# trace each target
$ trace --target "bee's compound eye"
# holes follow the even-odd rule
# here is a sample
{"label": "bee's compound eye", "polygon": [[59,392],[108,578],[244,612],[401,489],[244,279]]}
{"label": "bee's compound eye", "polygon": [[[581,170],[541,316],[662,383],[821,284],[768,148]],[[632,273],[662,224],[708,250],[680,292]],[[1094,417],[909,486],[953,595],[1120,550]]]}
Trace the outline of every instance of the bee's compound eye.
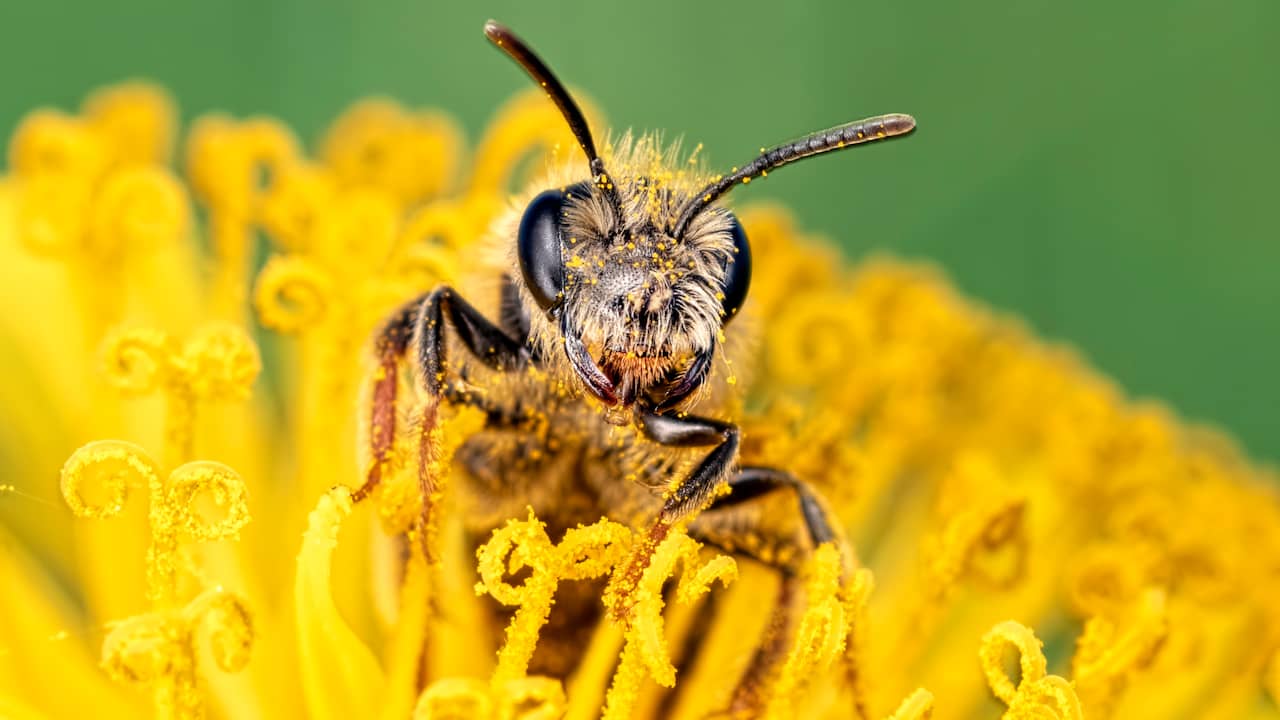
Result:
{"label": "bee's compound eye", "polygon": [[566,193],[559,190],[548,190],[535,197],[525,211],[518,229],[518,256],[523,278],[532,295],[544,311],[548,311],[556,305],[563,289],[564,271],[561,250],[563,210],[566,200]]}
{"label": "bee's compound eye", "polygon": [[745,301],[750,283],[752,262],[749,244],[744,229],[734,216],[731,229],[734,245],[734,252],[727,265],[723,290],[724,295],[723,304],[725,322],[735,316]]}

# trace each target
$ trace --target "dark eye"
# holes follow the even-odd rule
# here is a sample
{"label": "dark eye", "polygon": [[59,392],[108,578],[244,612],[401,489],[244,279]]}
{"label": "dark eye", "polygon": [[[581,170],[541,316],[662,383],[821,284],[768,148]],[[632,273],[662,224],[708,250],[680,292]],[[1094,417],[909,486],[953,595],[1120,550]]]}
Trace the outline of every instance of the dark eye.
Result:
{"label": "dark eye", "polygon": [[750,283],[751,271],[751,254],[746,234],[736,218],[732,218],[731,232],[734,243],[734,252],[727,264],[723,291],[724,295],[723,304],[725,322],[732,318],[741,308],[746,298]]}
{"label": "dark eye", "polygon": [[549,190],[540,194],[531,201],[524,213],[518,229],[518,256],[523,278],[532,295],[544,311],[549,311],[560,302],[564,279],[563,261],[561,253],[564,205],[571,195],[590,192],[585,183],[578,183],[565,190]]}

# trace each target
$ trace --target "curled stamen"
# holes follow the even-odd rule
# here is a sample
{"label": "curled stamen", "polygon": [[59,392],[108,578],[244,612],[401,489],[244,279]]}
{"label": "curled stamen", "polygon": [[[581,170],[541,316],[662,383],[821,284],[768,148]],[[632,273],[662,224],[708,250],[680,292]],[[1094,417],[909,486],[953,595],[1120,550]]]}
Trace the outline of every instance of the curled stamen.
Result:
{"label": "curled stamen", "polygon": [[130,82],[106,88],[90,95],[82,105],[82,111],[89,123],[110,139],[112,151],[118,162],[127,165],[163,165],[169,162],[177,126],[177,111],[173,99],[161,88],[144,82]]}
{"label": "curled stamen", "polygon": [[127,249],[133,252],[148,251],[175,244],[185,236],[190,220],[190,211],[185,191],[177,179],[166,170],[147,167],[135,167],[112,172],[102,184],[94,198],[88,230],[88,246],[97,258],[116,259]]}
{"label": "curled stamen", "polygon": [[207,400],[232,400],[246,398],[261,369],[261,362],[257,347],[241,327],[228,325],[215,325],[200,329],[187,343],[183,353],[177,362],[183,373],[183,378],[196,397]]}
{"label": "curled stamen", "polygon": [[41,110],[27,115],[15,130],[9,146],[9,161],[12,172],[19,177],[50,175],[96,179],[110,166],[111,154],[104,137],[82,119],[71,117],[55,111]]}
{"label": "curled stamen", "polygon": [[[231,467],[208,460],[184,464],[171,473],[165,488],[163,528],[168,532],[178,533],[196,542],[209,542],[237,538],[239,532],[249,521],[247,488],[242,478]],[[203,517],[198,508],[203,504],[209,504],[223,511],[223,518],[213,520]]]}
{"label": "curled stamen", "polygon": [[1132,677],[1152,664],[1166,638],[1169,622],[1165,607],[1165,592],[1159,589],[1152,588],[1145,591],[1127,612],[1117,619],[1100,616],[1089,618],[1077,643],[1077,649],[1072,661],[1073,678],[1092,717],[1107,717]]}
{"label": "curled stamen", "polygon": [[173,360],[177,354],[177,347],[167,335],[158,331],[146,329],[132,329],[112,333],[104,342],[103,357],[107,378],[117,389],[130,394],[142,394],[154,391],[169,380]]}
{"label": "curled stamen", "polygon": [[254,637],[250,612],[244,600],[236,595],[216,589],[205,592],[179,610],[159,611],[129,618],[113,624],[104,642],[101,662],[108,675],[117,681],[153,686],[155,696],[155,705],[158,717],[185,720],[205,717],[205,704],[199,688],[197,643],[204,637],[216,665],[222,672],[238,672],[248,663]]}
{"label": "curled stamen", "polygon": [[460,276],[461,268],[457,257],[439,248],[423,245],[414,245],[391,259],[390,272],[393,278],[405,286],[417,288],[453,283]]}
{"label": "curled stamen", "polygon": [[[1023,683],[1034,683],[1046,676],[1046,661],[1041,650],[1041,643],[1031,630],[1016,622],[1006,621],[998,625],[984,636],[979,656],[990,687],[995,696],[1010,706],[1016,699]],[[1021,670],[1019,682],[1016,686],[1003,671],[1003,654],[1009,645],[1017,651]]]}
{"label": "curled stamen", "polygon": [[403,251],[409,248],[425,244],[435,245],[454,251],[463,249],[473,238],[472,234],[475,228],[475,220],[467,207],[460,203],[442,200],[428,205],[418,210],[408,218],[400,232],[396,245],[397,249]]}
{"label": "curled stamen", "polygon": [[[122,681],[154,685],[157,716],[164,718],[203,717],[203,701],[197,686],[195,638],[198,630],[205,630],[216,665],[228,673],[242,669],[247,662],[253,633],[247,605],[236,596],[216,590],[206,592],[181,609],[172,608],[178,594],[179,544],[181,540],[206,541],[231,537],[249,521],[244,483],[232,469],[216,463],[191,463],[175,469],[166,482],[161,479],[155,462],[138,446],[119,441],[96,441],[76,450],[63,466],[61,484],[64,497],[76,516],[106,520],[121,513],[131,488],[145,487],[150,494],[149,521],[152,541],[147,553],[147,594],[158,610],[114,623],[104,642],[102,664],[110,676]],[[226,511],[226,517],[217,523],[200,520],[196,507],[203,498]],[[87,500],[88,494],[106,495],[104,500]]]}
{"label": "curled stamen", "polygon": [[[177,553],[181,542],[205,542],[234,538],[249,520],[246,486],[238,474],[227,466],[211,462],[188,463],[175,469],[165,481],[161,479],[155,462],[140,447],[120,441],[96,441],[77,450],[63,466],[61,482],[63,497],[76,515],[87,518],[108,519],[122,512],[131,487],[147,487],[149,494],[149,518],[151,545],[147,557],[148,597],[163,605],[168,604],[176,595],[179,564]],[[200,517],[200,508],[207,504],[223,510],[222,520],[209,521]],[[85,497],[89,484],[98,484],[97,493],[107,495],[103,502],[89,502]]]}
{"label": "curled stamen", "polygon": [[328,273],[316,263],[306,258],[273,256],[258,275],[254,293],[254,303],[259,318],[263,325],[282,332],[297,332],[317,325],[325,318],[333,299],[333,287]]}
{"label": "curled stamen", "polygon": [[137,616],[113,623],[104,641],[101,665],[110,678],[118,682],[141,684],[150,684],[185,671],[181,632],[172,620],[158,614]]}
{"label": "curled stamen", "polygon": [[[297,163],[298,144],[292,133],[284,126],[272,120],[260,118],[239,121],[223,116],[207,116],[196,122],[188,135],[186,161],[192,187],[198,197],[226,222],[243,223],[251,218],[264,189],[259,178],[275,176]],[[219,255],[229,259],[242,257],[243,247],[220,247]]]}
{"label": "curled stamen", "polygon": [[[172,471],[164,483],[151,484],[149,519],[152,541],[147,558],[147,573],[150,598],[163,605],[171,602],[177,595],[182,561],[179,555],[181,544],[191,542],[209,542],[237,538],[239,532],[249,520],[247,488],[242,478],[232,469],[219,463],[204,461],[184,464]],[[206,505],[224,513],[220,520],[206,520],[200,516]]]}
{"label": "curled stamen", "polygon": [[204,592],[181,610],[184,624],[194,638],[207,637],[210,653],[219,669],[225,672],[238,672],[247,665],[254,639],[252,616],[246,603],[242,598],[234,594],[215,589]]}
{"label": "curled stamen", "polygon": [[[1030,629],[1016,622],[1007,621],[997,625],[984,636],[979,653],[980,662],[993,694],[1007,705],[1008,709],[1004,717],[1010,720],[1032,720],[1038,718],[1054,718],[1058,720],[1082,720],[1082,713],[1079,701],[1071,684],[1059,676],[1047,674],[1047,664],[1041,648],[1041,643]],[[1020,677],[1016,684],[1006,675],[1003,664],[1004,652],[1011,647],[1019,654]]]}
{"label": "curled stamen", "polygon": [[209,238],[218,261],[211,291],[215,315],[224,318],[238,317],[247,294],[249,264],[254,236],[250,223],[257,216],[267,182],[262,179],[274,177],[298,162],[298,143],[287,128],[271,120],[255,119],[239,122],[218,115],[201,118],[192,128],[187,143],[187,167],[192,191],[209,209]]}
{"label": "curled stamen", "polygon": [[240,327],[215,325],[199,330],[181,352],[166,334],[150,329],[135,329],[113,332],[104,343],[104,357],[108,379],[125,393],[137,394],[162,390],[166,400],[165,436],[168,463],[176,464],[190,459],[194,450],[195,405],[197,400],[243,399],[262,368],[257,348]]}
{"label": "curled stamen", "polygon": [[[526,521],[511,521],[495,532],[491,538],[477,553],[481,581],[476,587],[477,592],[487,592],[503,604],[519,607],[506,632],[507,640],[499,654],[499,661],[492,683],[499,685],[524,676],[534,651],[539,631],[547,620],[558,584],[562,580],[590,579],[608,573],[625,557],[630,545],[630,531],[623,526],[604,520],[592,525],[568,530],[559,545],[552,545],[545,532],[545,526],[534,517],[531,512]],[[523,584],[515,587],[503,579],[506,574],[518,572],[526,567],[532,571]]]}
{"label": "curled stamen", "polygon": [[[711,589],[711,585],[718,580],[725,587],[737,578],[737,566],[731,557],[719,555],[704,563],[699,558],[700,545],[682,532],[674,532],[660,542],[629,597],[624,598],[607,593],[605,600],[616,618],[620,615],[628,619],[623,651],[606,697],[605,718],[623,718],[629,716],[636,700],[640,685],[646,674],[665,687],[674,687],[676,671],[667,652],[662,613],[664,606],[662,587],[675,573],[678,564],[681,568],[676,587],[676,600],[684,604],[692,603]],[[621,614],[616,605],[625,601],[630,609]],[[619,565],[614,574],[627,569]],[[622,563],[626,558],[620,557],[617,562]],[[610,586],[616,591],[619,586]]]}
{"label": "curled stamen", "polygon": [[21,179],[19,201],[16,211],[15,232],[20,243],[34,255],[70,260],[74,259],[82,245],[88,222],[86,209],[92,204],[93,180],[70,174],[43,173]]}
{"label": "curled stamen", "polygon": [[925,554],[933,591],[939,597],[945,596],[962,579],[977,580],[997,588],[1009,587],[1024,575],[1027,551],[1024,515],[1026,500],[1019,493],[1002,489],[1003,480],[994,464],[981,455],[965,455],[959,460],[943,486],[939,504],[945,523],[940,532],[928,539]]}
{"label": "curled stamen", "polygon": [[833,381],[848,371],[849,358],[871,351],[874,346],[867,314],[843,292],[834,289],[825,293],[805,293],[784,302],[780,311],[787,320],[770,324],[771,336],[765,348],[771,374],[781,382],[800,386]]}
{"label": "curled stamen", "polygon": [[475,212],[474,204],[449,201],[437,201],[419,210],[408,218],[399,232],[388,261],[388,269],[394,277],[414,287],[425,287],[454,280],[459,272],[459,251],[483,232],[483,227],[477,225],[477,215],[488,218],[488,211]]}
{"label": "curled stamen", "polygon": [[[834,543],[824,543],[815,550],[814,555],[806,565],[806,606],[795,635],[793,647],[774,686],[767,712],[768,717],[786,717],[794,715],[792,705],[797,696],[814,676],[825,671],[844,653],[852,619],[848,613],[849,608],[842,597],[841,586],[842,562],[839,551]],[[866,586],[865,576],[858,576]]]}
{"label": "curled stamen", "polygon": [[337,194],[337,180],[327,169],[304,162],[285,165],[266,190],[258,210],[258,220],[277,245],[289,252],[308,253],[319,218]]}
{"label": "curled stamen", "polygon": [[[156,464],[140,447],[123,441],[104,440],[92,442],[75,451],[63,466],[61,473],[61,490],[64,498],[73,513],[82,518],[105,519],[113,517],[122,511],[132,488],[149,488],[158,484],[158,472]],[[95,502],[85,498],[89,488],[94,485],[99,486],[91,492],[106,497]]]}
{"label": "curled stamen", "polygon": [[409,112],[393,101],[384,99],[373,99],[356,103],[334,122],[322,142],[320,154],[326,164],[331,167],[344,185],[373,187],[393,197],[402,205],[413,205],[447,192],[456,176],[462,141],[461,132],[454,121],[446,115],[432,112]]}
{"label": "curled stamen", "polygon": [[1068,597],[1075,610],[1083,615],[1114,615],[1138,595],[1151,562],[1138,548],[1118,543],[1104,543],[1082,549],[1074,560],[1069,570],[1067,589]]}

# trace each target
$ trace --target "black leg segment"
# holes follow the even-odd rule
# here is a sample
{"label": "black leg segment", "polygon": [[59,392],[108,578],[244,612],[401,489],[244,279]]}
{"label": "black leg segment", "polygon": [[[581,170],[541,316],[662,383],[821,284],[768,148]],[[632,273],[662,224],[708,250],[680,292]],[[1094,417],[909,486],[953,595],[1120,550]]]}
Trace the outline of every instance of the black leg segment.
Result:
{"label": "black leg segment", "polygon": [[737,459],[741,431],[735,425],[692,415],[682,416],[662,415],[650,412],[641,412],[638,417],[641,429],[648,438],[660,444],[671,447],[700,447],[713,446],[711,452],[681,481],[667,498],[662,509],[661,519],[669,523],[674,522],[700,507],[724,478]]}
{"label": "black leg segment", "polygon": [[731,493],[718,498],[707,508],[708,512],[746,502],[778,489],[788,488],[796,493],[803,518],[814,546],[836,540],[825,511],[810,486],[786,472],[773,468],[749,466],[743,468],[727,482]]}
{"label": "black leg segment", "polygon": [[446,347],[445,324],[451,325],[464,346],[479,359],[494,369],[507,371],[521,368],[530,359],[522,341],[516,342],[446,285],[401,306],[379,330],[374,340],[375,352],[378,367],[373,381],[370,426],[371,462],[364,484],[352,494],[357,501],[365,498],[379,485],[388,465],[396,436],[398,375],[400,364],[414,342],[418,343],[418,361],[429,396],[429,415],[433,415],[436,403],[445,394]]}
{"label": "black leg segment", "polygon": [[475,308],[464,300],[451,287],[443,286],[432,292],[422,304],[418,312],[416,331],[418,339],[419,362],[427,390],[434,396],[440,396],[448,364],[446,354],[445,323],[451,325],[463,345],[476,357],[495,370],[509,371],[521,368],[529,361],[529,355],[522,342],[514,340],[486,318]]}

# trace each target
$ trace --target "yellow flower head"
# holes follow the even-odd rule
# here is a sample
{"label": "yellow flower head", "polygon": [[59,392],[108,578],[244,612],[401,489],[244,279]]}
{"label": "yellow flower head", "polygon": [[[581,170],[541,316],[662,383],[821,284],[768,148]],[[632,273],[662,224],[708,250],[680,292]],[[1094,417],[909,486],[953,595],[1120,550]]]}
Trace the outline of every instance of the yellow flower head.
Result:
{"label": "yellow flower head", "polygon": [[[560,179],[585,173],[559,113],[536,92],[514,98],[470,150],[450,117],[375,99],[342,114],[312,153],[278,120],[200,117],[179,141],[174,104],[158,89],[133,83],[94,94],[77,113],[34,110],[9,140],[9,174],[0,184],[0,336],[4,346],[0,576],[0,717],[425,718],[763,717],[896,718],[1260,717],[1273,712],[1280,681],[1280,616],[1273,601],[1280,564],[1280,509],[1272,476],[1240,456],[1225,438],[1129,400],[1067,351],[1038,341],[1019,325],[959,296],[935,270],[881,258],[851,268],[779,207],[739,212],[761,268],[726,346],[730,364],[712,369],[728,396],[714,400],[741,429],[740,464],[784,467],[816,491],[803,507],[832,517],[831,540],[806,536],[794,493],[777,492],[713,511],[728,519],[710,528],[699,514],[654,531],[636,511],[600,514],[591,497],[634,485],[610,474],[612,459],[637,450],[631,430],[532,451],[498,420],[540,439],[558,438],[539,402],[571,394],[535,366],[504,376],[481,369],[449,386],[479,407],[458,411],[418,393],[423,377],[386,362],[368,338],[405,301],[444,282],[467,288],[496,317],[499,283],[481,259],[496,241],[510,258],[510,197],[533,174]],[[510,503],[495,491],[533,466],[544,480]],[[652,138],[619,138],[602,153],[647,153],[666,158]],[[483,400],[526,393],[519,417],[500,417]],[[656,472],[686,472],[697,458],[677,452],[654,459]],[[388,396],[401,399],[394,413],[373,414]]]}

